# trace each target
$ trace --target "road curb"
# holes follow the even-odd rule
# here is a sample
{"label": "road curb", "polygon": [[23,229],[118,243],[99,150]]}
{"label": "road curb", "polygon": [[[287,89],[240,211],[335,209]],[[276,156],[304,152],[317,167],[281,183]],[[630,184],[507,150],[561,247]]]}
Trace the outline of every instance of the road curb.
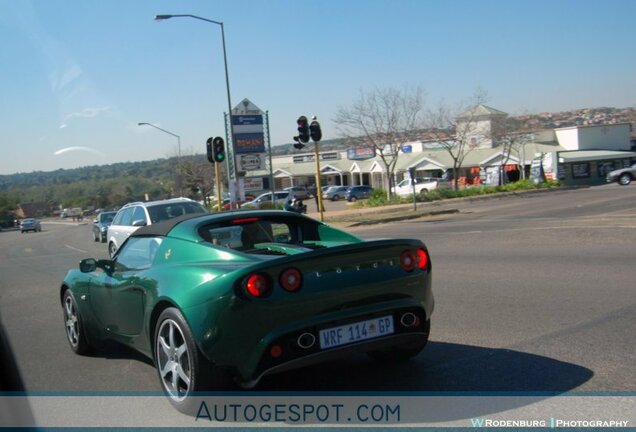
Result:
{"label": "road curb", "polygon": [[445,214],[455,214],[460,212],[459,209],[450,209],[444,210],[434,211],[404,215],[397,216],[391,217],[385,217],[380,219],[363,221],[351,223],[349,226],[352,227],[362,226],[401,221],[413,219],[417,219],[423,217],[433,216]]}

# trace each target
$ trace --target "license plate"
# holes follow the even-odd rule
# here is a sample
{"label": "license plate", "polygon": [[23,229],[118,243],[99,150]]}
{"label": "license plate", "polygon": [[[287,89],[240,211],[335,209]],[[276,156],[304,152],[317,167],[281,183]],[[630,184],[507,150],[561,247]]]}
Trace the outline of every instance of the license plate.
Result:
{"label": "license plate", "polygon": [[376,338],[394,333],[393,320],[393,316],[387,316],[376,318],[322,330],[319,332],[321,349],[326,349],[348,344],[368,339]]}

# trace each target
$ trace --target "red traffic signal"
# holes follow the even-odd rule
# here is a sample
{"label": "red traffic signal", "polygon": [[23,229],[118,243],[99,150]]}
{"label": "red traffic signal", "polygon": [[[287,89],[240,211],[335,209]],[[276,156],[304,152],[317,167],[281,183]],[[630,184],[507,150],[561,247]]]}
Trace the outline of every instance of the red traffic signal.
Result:
{"label": "red traffic signal", "polygon": [[297,137],[299,142],[305,143],[309,142],[309,126],[308,121],[306,116],[300,116],[297,121],[299,135]]}

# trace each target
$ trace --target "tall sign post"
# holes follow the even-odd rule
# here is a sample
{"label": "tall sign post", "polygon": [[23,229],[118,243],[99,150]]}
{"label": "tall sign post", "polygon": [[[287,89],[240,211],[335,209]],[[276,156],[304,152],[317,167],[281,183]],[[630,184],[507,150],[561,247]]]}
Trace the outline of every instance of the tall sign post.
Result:
{"label": "tall sign post", "polygon": [[324,211],[322,198],[321,181],[320,156],[319,151],[319,141],[321,140],[322,136],[321,128],[316,116],[313,116],[311,124],[308,123],[307,117],[303,115],[297,119],[297,128],[299,135],[292,138],[297,142],[293,145],[297,149],[302,149],[309,140],[310,138],[314,142],[314,146],[316,167],[316,192],[318,200],[318,205],[320,213],[320,220],[324,222]]}
{"label": "tall sign post", "polygon": [[[233,108],[231,118],[234,142],[234,162],[236,178],[238,183],[236,186],[243,196],[244,190],[242,182],[244,182],[244,176],[251,171],[266,170],[266,157],[264,127],[264,112],[249,100],[245,99]],[[244,196],[238,197],[243,200]]]}
{"label": "tall sign post", "polygon": [[210,137],[206,142],[206,150],[207,158],[214,166],[216,182],[218,212],[222,211],[221,183],[219,165],[226,161],[225,144],[223,138],[219,137],[214,138]]}

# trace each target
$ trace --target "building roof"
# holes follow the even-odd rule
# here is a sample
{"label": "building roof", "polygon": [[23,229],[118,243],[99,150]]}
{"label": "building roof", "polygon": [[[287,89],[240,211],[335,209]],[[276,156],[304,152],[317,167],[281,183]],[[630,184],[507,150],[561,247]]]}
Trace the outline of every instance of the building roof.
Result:
{"label": "building roof", "polygon": [[559,152],[559,158],[564,160],[562,161],[568,163],[575,162],[581,162],[606,159],[609,160],[627,158],[636,158],[636,152],[622,151],[596,150],[587,150],[583,151],[565,151]]}
{"label": "building roof", "polygon": [[480,104],[462,113],[458,117],[458,119],[463,119],[479,117],[506,116],[509,115],[504,112],[482,104]]}

